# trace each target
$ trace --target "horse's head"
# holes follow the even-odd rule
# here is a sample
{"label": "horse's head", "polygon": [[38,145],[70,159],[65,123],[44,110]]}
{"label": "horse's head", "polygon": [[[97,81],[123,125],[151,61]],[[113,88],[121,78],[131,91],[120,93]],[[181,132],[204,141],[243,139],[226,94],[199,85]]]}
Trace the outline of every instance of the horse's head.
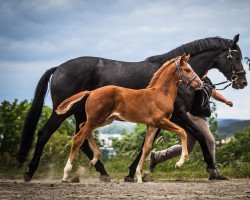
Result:
{"label": "horse's head", "polygon": [[193,70],[189,64],[188,63],[190,56],[191,55],[186,56],[185,52],[181,57],[180,60],[179,65],[177,60],[175,60],[175,64],[179,75],[179,80],[185,84],[195,88],[196,89],[201,89],[203,86],[203,84],[199,77]]}
{"label": "horse's head", "polygon": [[245,75],[246,73],[243,67],[241,60],[242,60],[242,56],[241,51],[237,43],[239,39],[239,34],[234,37],[234,38],[231,42],[230,47],[219,55],[216,60],[216,64],[218,65],[218,68],[232,84],[232,87],[236,89],[243,89],[247,84],[246,76]]}

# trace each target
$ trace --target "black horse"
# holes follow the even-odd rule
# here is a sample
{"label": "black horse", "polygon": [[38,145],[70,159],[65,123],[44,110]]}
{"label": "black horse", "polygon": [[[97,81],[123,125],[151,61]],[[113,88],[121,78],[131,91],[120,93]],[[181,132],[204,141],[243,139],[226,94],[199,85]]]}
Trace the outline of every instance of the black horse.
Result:
{"label": "black horse", "polygon": [[[232,87],[238,89],[244,88],[247,84],[244,70],[241,61],[242,57],[240,47],[236,44],[239,38],[239,34],[232,40],[215,37],[197,40],[179,47],[165,54],[150,57],[143,61],[139,62],[124,62],[93,57],[82,57],[68,61],[57,67],[52,68],[45,73],[41,78],[36,88],[34,99],[26,119],[23,130],[21,143],[17,159],[21,164],[25,161],[31,146],[35,131],[42,109],[50,77],[53,74],[50,87],[53,104],[53,111],[49,119],[43,127],[38,132],[38,136],[34,154],[29,166],[29,170],[24,174],[25,181],[30,181],[38,166],[44,146],[51,136],[57,129],[64,120],[72,114],[74,114],[76,121],[76,131],[79,131],[79,125],[86,120],[86,116],[84,116],[82,110],[77,112],[77,107],[65,115],[56,115],[55,110],[60,103],[68,97],[83,90],[92,90],[107,85],[116,85],[129,88],[138,89],[145,88],[156,70],[166,61],[171,59],[184,53],[191,54],[190,64],[192,65],[195,72],[201,77],[207,71],[212,68],[216,68],[223,73],[228,80],[232,81]],[[195,136],[201,146],[205,161],[211,169],[215,167],[204,138],[203,134],[198,131],[186,114],[191,104],[186,98],[192,99],[193,91],[181,86],[175,105],[175,111],[172,119],[180,125],[187,131]],[[87,155],[89,159],[93,159],[93,153],[87,141],[81,146],[81,150]],[[96,170],[100,172],[101,177],[109,177],[101,161],[98,161],[95,166]],[[128,178],[134,178],[135,170],[141,154],[140,153],[130,167],[130,172]]]}

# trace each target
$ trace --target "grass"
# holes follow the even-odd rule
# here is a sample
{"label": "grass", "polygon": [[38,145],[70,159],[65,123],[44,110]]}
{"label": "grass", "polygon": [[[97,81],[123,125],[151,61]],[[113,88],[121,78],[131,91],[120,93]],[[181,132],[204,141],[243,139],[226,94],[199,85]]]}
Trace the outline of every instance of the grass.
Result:
{"label": "grass", "polygon": [[[177,162],[178,158],[172,159],[157,165],[153,174],[153,178],[158,179],[174,180],[179,179],[185,180],[186,179],[199,179],[208,178],[208,174],[206,171],[206,167],[201,158],[200,159],[192,158],[189,161],[183,165],[181,169],[176,170],[174,167],[176,162]],[[105,168],[112,178],[118,179],[122,179],[128,175],[128,169],[134,158],[129,156],[117,156],[105,162]],[[61,179],[63,174],[64,162],[60,165],[51,163],[46,165],[42,162],[35,174],[34,179],[43,179],[47,178],[52,179]],[[220,170],[222,174],[231,178],[250,178],[250,163],[240,163],[228,166],[221,166]],[[21,168],[15,167],[0,167],[0,178],[13,179],[22,179],[24,173],[27,168],[27,164]],[[88,177],[98,177],[100,173],[97,173],[94,168],[90,174],[89,169],[88,162],[86,158],[78,162],[74,166],[73,171],[76,171],[78,165],[84,166],[85,170],[84,174]],[[144,172],[148,172],[149,161],[147,160],[144,167]]]}

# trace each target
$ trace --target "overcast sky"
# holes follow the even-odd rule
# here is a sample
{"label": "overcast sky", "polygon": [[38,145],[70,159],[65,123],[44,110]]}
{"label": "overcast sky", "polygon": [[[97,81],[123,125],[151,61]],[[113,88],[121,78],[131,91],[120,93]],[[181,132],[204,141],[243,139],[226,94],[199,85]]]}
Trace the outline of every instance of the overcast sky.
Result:
{"label": "overcast sky", "polygon": [[[129,0],[93,0],[89,1],[79,0],[0,0],[0,101],[7,100],[12,101],[16,98],[20,100],[33,98],[34,91],[39,79],[46,70],[70,59],[82,56],[97,56],[125,61],[139,61],[156,54],[165,53],[183,44],[197,39],[216,36],[220,36],[224,38],[232,38],[240,32],[240,39],[239,44],[244,56],[250,56],[250,1],[212,0],[208,1],[182,0],[177,1]],[[233,101],[235,106],[230,108],[221,103],[217,103],[217,111],[220,118],[233,118],[250,119],[250,86],[241,91],[230,88],[221,93]],[[208,74],[214,83],[226,80],[219,72],[215,70]],[[51,106],[51,98],[49,94],[46,99],[46,104]],[[247,78],[250,85],[250,77],[248,72]]]}

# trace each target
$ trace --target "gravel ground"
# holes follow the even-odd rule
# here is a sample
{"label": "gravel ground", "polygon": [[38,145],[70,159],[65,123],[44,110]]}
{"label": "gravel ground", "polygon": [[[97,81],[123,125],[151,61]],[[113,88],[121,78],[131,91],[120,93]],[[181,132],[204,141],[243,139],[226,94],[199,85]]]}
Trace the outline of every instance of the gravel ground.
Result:
{"label": "gravel ground", "polygon": [[198,180],[180,180],[176,181],[160,180],[140,184],[134,183],[126,183],[122,180],[113,180],[107,183],[101,182],[97,179],[85,179],[78,183],[62,183],[58,180],[45,181],[41,180],[34,180],[29,183],[26,183],[20,180],[8,180],[0,179],[0,199],[8,200],[11,199],[55,199],[127,199],[179,199],[177,200],[186,199],[223,199],[227,200],[234,199],[250,199],[250,179],[235,179],[227,181],[212,181],[200,179]]}

